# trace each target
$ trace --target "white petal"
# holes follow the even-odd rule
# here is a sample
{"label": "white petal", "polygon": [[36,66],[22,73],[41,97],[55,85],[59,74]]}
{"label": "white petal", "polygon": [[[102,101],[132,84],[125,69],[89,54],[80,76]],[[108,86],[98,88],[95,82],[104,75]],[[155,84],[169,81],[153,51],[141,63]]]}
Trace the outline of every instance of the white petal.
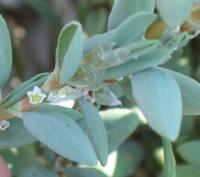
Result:
{"label": "white petal", "polygon": [[29,102],[32,104],[38,104],[38,102],[33,101],[32,97],[31,96]]}
{"label": "white petal", "polygon": [[33,92],[32,91],[28,91],[27,94],[30,98],[33,94]]}
{"label": "white petal", "polygon": [[34,94],[38,95],[42,94],[41,90],[38,86],[34,86],[33,91]]}

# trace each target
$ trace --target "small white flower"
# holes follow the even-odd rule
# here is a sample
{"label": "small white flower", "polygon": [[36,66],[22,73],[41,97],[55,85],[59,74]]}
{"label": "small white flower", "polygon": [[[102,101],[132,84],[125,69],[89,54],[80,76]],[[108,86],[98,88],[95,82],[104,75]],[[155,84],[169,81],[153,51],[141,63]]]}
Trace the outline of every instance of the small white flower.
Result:
{"label": "small white flower", "polygon": [[27,94],[30,100],[30,103],[33,104],[39,104],[43,102],[46,97],[46,94],[42,93],[41,89],[37,86],[35,86],[32,91],[28,91]]}
{"label": "small white flower", "polygon": [[1,120],[0,123],[0,130],[3,131],[4,131],[10,127],[10,123],[9,122],[5,120]]}

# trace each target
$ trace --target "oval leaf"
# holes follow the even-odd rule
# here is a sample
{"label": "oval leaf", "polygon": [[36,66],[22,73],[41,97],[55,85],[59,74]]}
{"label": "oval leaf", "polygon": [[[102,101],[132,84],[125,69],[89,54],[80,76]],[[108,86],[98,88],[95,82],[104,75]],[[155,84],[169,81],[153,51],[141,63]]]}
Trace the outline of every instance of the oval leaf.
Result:
{"label": "oval leaf", "polygon": [[99,114],[95,107],[89,102],[85,100],[80,100],[79,102],[80,108],[83,113],[83,117],[86,128],[86,130],[92,142],[97,155],[102,165],[105,165],[107,161],[108,151],[108,139],[106,129],[102,120],[102,119]]}
{"label": "oval leaf", "polygon": [[179,85],[180,88],[182,93],[183,107],[183,114],[186,115],[200,115],[200,83],[191,78],[188,77],[184,75],[170,70],[165,69],[161,69],[163,70],[167,72],[168,72],[173,75],[173,76],[176,80]]}
{"label": "oval leaf", "polygon": [[138,58],[137,60],[133,59],[127,62],[115,67],[110,68],[107,70],[106,71],[104,78],[106,80],[114,79],[129,75],[145,69],[149,67],[157,65],[161,63],[164,63],[169,57],[172,51],[171,50],[171,49],[164,48],[160,48],[152,51]]}
{"label": "oval leaf", "polygon": [[6,83],[9,77],[11,71],[12,65],[12,48],[11,43],[10,34],[8,30],[7,25],[2,16],[0,16],[0,89],[2,89]]}
{"label": "oval leaf", "polygon": [[156,3],[156,4],[161,16],[166,23],[170,26],[176,26],[181,24],[186,20],[189,18],[192,8],[195,2],[197,2],[197,0],[157,0]]}
{"label": "oval leaf", "polygon": [[144,114],[151,128],[164,137],[170,140],[175,140],[179,134],[182,116],[182,107],[181,92],[178,85],[175,80],[171,75],[156,68],[151,68],[137,73],[133,75],[131,79],[132,89],[132,93],[138,105]]}
{"label": "oval leaf", "polygon": [[50,115],[34,112],[26,112],[23,117],[23,121],[25,126],[30,133],[34,136],[41,142],[48,146],[51,149],[60,155],[64,156],[64,157],[74,161],[86,164],[92,165],[96,164],[97,161],[95,153],[91,143],[86,135],[75,121],[67,116],[62,114],[56,113],[56,116],[52,113]]}
{"label": "oval leaf", "polygon": [[141,39],[143,39],[144,34],[148,26],[155,20],[156,16],[157,15],[147,12],[139,12],[130,16],[117,27],[117,28],[103,34],[96,35],[93,37],[85,41],[84,46],[84,52],[86,52],[99,45],[104,44],[110,42],[116,42],[118,46],[122,46],[126,44],[129,44],[135,41],[137,41]]}
{"label": "oval leaf", "polygon": [[81,25],[77,22],[71,22],[64,27],[61,32],[58,40],[58,44],[56,52],[57,66],[57,67],[59,74],[60,80],[59,78],[59,82],[62,86],[63,85],[67,82],[66,81],[70,80],[77,70],[80,64],[82,58],[83,52],[83,34]]}
{"label": "oval leaf", "polygon": [[155,0],[115,0],[111,13],[108,20],[108,29],[110,30],[114,28],[115,28],[126,19],[131,15],[138,12],[143,11],[153,12],[155,7]]}

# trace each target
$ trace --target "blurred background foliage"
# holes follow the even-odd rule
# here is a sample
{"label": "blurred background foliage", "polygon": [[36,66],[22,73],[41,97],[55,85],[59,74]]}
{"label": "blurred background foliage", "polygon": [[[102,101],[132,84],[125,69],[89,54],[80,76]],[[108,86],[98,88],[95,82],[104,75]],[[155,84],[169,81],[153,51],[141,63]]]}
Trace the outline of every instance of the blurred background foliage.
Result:
{"label": "blurred background foliage", "polygon": [[[72,20],[76,20],[80,21],[85,32],[85,38],[105,31],[107,22],[108,15],[112,7],[113,0],[0,0],[0,12],[7,21],[11,32],[14,55],[14,62],[12,75],[7,90],[14,88],[22,82],[38,73],[46,71],[52,71],[55,59],[55,49],[57,42],[58,35],[62,26]],[[111,155],[106,173],[110,176],[115,177],[156,177],[162,170],[163,166],[162,143],[160,138],[146,126],[143,125],[138,128],[124,145],[119,149],[118,154],[114,153]],[[57,177],[49,169],[55,169],[59,163],[66,163],[63,159],[57,156],[51,151],[37,143],[15,148],[8,150],[1,150],[0,153],[8,163],[10,168],[12,168],[13,177],[43,177],[36,171],[41,171],[48,176]],[[170,61],[165,66],[176,71],[189,75],[200,81],[200,52],[199,48],[200,44],[199,36],[191,41],[189,45],[175,52]],[[183,120],[181,135],[174,146],[177,163],[183,165],[186,163],[175,149],[182,143],[191,140],[200,138],[200,120],[192,117],[188,117]],[[158,19],[147,31],[146,38],[158,38],[165,29],[166,25]],[[100,171],[98,175],[92,169],[88,169],[85,176],[91,177],[96,176],[103,177]],[[70,177],[79,177],[73,175],[73,168],[66,170]],[[36,161],[46,165],[48,168],[31,163]],[[127,98],[124,98],[123,103],[129,107]],[[200,14],[197,10],[193,15],[199,18]],[[181,30],[188,30],[187,23]],[[195,167],[188,170],[195,172]],[[21,168],[26,169],[26,171],[21,172]],[[64,171],[59,171],[61,177]],[[115,168],[114,173],[111,167]],[[83,172],[80,177],[83,177]]]}

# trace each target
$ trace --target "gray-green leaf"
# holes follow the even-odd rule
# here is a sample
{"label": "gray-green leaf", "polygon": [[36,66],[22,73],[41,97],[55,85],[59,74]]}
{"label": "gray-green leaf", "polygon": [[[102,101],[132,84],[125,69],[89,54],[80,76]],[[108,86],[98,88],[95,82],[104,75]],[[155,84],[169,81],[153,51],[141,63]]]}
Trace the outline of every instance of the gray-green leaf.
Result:
{"label": "gray-green leaf", "polygon": [[20,85],[14,90],[7,95],[0,103],[0,104],[3,108],[7,108],[11,106],[19,101],[24,97],[26,96],[28,91],[32,90],[34,86],[41,86],[47,79],[49,75],[49,73],[42,73],[35,76],[29,80],[24,82]]}
{"label": "gray-green leaf", "polygon": [[100,113],[105,123],[107,131],[109,143],[109,152],[111,152],[117,149],[131,134],[135,131],[138,126],[140,121],[139,120],[138,116],[132,111],[127,109],[122,109],[116,108],[118,109],[110,109],[105,111],[101,111]]}
{"label": "gray-green leaf", "polygon": [[176,80],[179,85],[180,88],[182,93],[183,107],[183,114],[186,115],[200,115],[200,83],[191,78],[188,77],[184,75],[170,70],[164,69],[162,69],[168,72],[173,75],[173,76]]}
{"label": "gray-green leaf", "polygon": [[180,165],[179,167],[178,165],[176,169],[177,173],[177,177],[199,177],[200,171],[199,167],[195,166],[187,165]]}
{"label": "gray-green leaf", "polygon": [[100,105],[115,106],[121,105],[122,104],[120,100],[117,97],[109,88],[105,87],[105,88],[101,90],[96,92],[95,95],[95,102]]}
{"label": "gray-green leaf", "polygon": [[196,154],[200,154],[200,141],[193,141],[189,142],[182,144],[178,147],[178,151],[179,153],[182,157],[184,159],[191,164],[195,165],[200,166],[200,160],[198,155]]}
{"label": "gray-green leaf", "polygon": [[[200,171],[200,170],[198,166],[186,165],[180,165],[176,167],[176,176],[179,177],[199,177]],[[160,176],[159,174],[159,177],[165,177],[163,173],[162,172]]]}
{"label": "gray-green leaf", "polygon": [[66,174],[70,177],[107,177],[107,176],[98,170],[97,169],[89,168],[79,168],[73,167],[69,167],[65,169]]}
{"label": "gray-green leaf", "polygon": [[182,116],[182,105],[181,92],[179,87],[175,80],[169,73],[161,71],[157,68],[151,68],[137,73],[133,75],[131,79],[132,89],[132,93],[138,105],[144,114],[147,120],[150,127],[158,133],[164,137],[170,140],[175,140],[179,134],[181,124]]}
{"label": "gray-green leaf", "polygon": [[46,167],[41,165],[42,164],[38,164],[34,163],[36,164],[29,164],[25,166],[19,171],[17,175],[20,177],[58,177],[58,176],[55,171],[52,170],[47,168]]}
{"label": "gray-green leaf", "polygon": [[51,114],[55,115],[58,114],[58,117],[60,113],[61,114],[69,116],[71,118],[72,118],[76,121],[80,120],[82,117],[81,113],[73,109],[65,107],[54,105],[45,104],[41,105],[39,107],[35,108],[35,111],[38,112],[42,114]]}
{"label": "gray-green leaf", "polygon": [[136,59],[133,59],[125,63],[115,67],[110,68],[107,70],[106,71],[104,78],[105,80],[114,79],[129,75],[145,69],[149,67],[157,65],[165,62],[169,57],[172,51],[170,50],[172,49],[164,48],[159,48],[152,51],[147,54],[142,56],[135,60]]}
{"label": "gray-green leaf", "polygon": [[46,145],[51,149],[60,155],[73,161],[90,165],[96,164],[97,160],[94,150],[91,143],[89,139],[77,123],[72,119],[66,115],[61,114],[57,113],[54,115],[51,111],[51,114],[44,114],[36,112],[25,112],[23,116],[23,120],[24,124],[28,131],[40,141]]}
{"label": "gray-green leaf", "polygon": [[156,4],[161,16],[166,23],[170,26],[176,26],[181,24],[186,20],[189,18],[192,8],[195,2],[197,2],[197,0],[156,0]]}
{"label": "gray-green leaf", "polygon": [[147,28],[155,19],[156,17],[156,15],[149,12],[139,12],[130,16],[124,21],[116,28],[110,31],[103,34],[100,34],[86,40],[84,44],[84,52],[86,52],[99,45],[107,43],[112,42],[116,43],[119,47],[125,45],[127,45],[135,41],[141,40],[142,39]]}
{"label": "gray-green leaf", "polygon": [[10,36],[9,29],[8,31],[7,25],[2,16],[0,16],[0,89],[2,89],[6,83],[9,77],[11,71],[12,65],[12,49]]}
{"label": "gray-green leaf", "polygon": [[143,147],[142,149],[141,145],[136,142],[132,141],[127,141],[125,144],[120,147],[118,151],[118,155],[117,162],[114,175],[112,176],[115,177],[125,177],[129,176],[134,173],[137,169],[142,160],[143,160],[144,156]]}
{"label": "gray-green leaf", "polygon": [[104,165],[105,165],[107,161],[108,151],[108,139],[106,129],[102,120],[102,119],[97,110],[91,103],[85,100],[80,100],[79,102],[80,108],[83,113],[83,118],[86,128],[87,133],[90,138],[92,143],[93,143],[94,148],[99,159],[103,166]]}
{"label": "gray-green leaf", "polygon": [[115,28],[127,18],[131,15],[138,12],[143,11],[153,12],[155,7],[155,0],[115,0],[111,13],[108,20],[108,28],[109,30]]}
{"label": "gray-green leaf", "polygon": [[56,53],[57,68],[59,73],[59,81],[61,85],[65,85],[66,81],[70,80],[77,70],[80,64],[82,58],[83,52],[83,34],[81,25],[77,22],[71,22],[64,27],[61,32],[58,40],[58,44],[57,48]]}

